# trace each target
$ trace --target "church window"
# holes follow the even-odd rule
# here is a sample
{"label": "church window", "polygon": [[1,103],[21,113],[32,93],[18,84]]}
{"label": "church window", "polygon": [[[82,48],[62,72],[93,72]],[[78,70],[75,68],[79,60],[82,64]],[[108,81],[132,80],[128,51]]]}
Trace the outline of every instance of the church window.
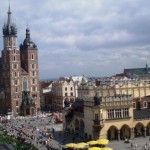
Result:
{"label": "church window", "polygon": [[16,86],[15,90],[16,94],[18,92],[18,88]]}
{"label": "church window", "polygon": [[13,60],[16,61],[16,57],[14,55]]}
{"label": "church window", "polygon": [[15,72],[15,77],[17,77],[17,72]]}
{"label": "church window", "polygon": [[27,90],[28,88],[28,81],[26,77],[23,77],[23,90]]}
{"label": "church window", "polygon": [[35,69],[35,64],[31,64],[31,69]]}
{"label": "church window", "polygon": [[35,84],[35,79],[32,79],[32,84]]}
{"label": "church window", "polygon": [[33,70],[32,72],[32,76],[35,76],[35,72]]}
{"label": "church window", "polygon": [[19,106],[19,104],[17,100],[16,102],[16,106]]}
{"label": "church window", "polygon": [[17,64],[15,63],[14,62],[13,69],[17,69]]}
{"label": "church window", "polygon": [[16,81],[15,79],[15,85],[19,84],[18,83],[17,79]]}
{"label": "church window", "polygon": [[15,55],[16,51],[14,48],[14,53]]}
{"label": "church window", "polygon": [[31,59],[34,60],[34,54],[31,54]]}
{"label": "church window", "polygon": [[15,46],[16,45],[15,38],[13,41],[13,46]]}
{"label": "church window", "polygon": [[8,41],[8,46],[11,46],[11,38],[9,36]]}

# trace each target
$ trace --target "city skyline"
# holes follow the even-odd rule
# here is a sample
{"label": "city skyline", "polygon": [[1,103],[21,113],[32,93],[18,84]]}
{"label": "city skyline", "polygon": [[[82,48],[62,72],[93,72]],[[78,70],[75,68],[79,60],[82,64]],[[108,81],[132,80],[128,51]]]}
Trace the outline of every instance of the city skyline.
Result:
{"label": "city skyline", "polygon": [[[138,68],[145,67],[145,63],[150,64],[149,58],[150,58],[150,19],[149,0],[145,3],[141,0],[132,2],[129,0],[123,0],[119,1],[111,0],[106,1],[104,0],[81,0],[69,0],[71,1],[63,0],[46,0],[42,1],[38,0],[32,0],[32,2],[28,0],[15,0],[10,2],[12,16],[16,23],[18,31],[18,48],[25,38],[25,26],[30,28],[32,41],[36,43],[39,50],[39,71],[40,79],[52,78],[57,77],[74,75],[97,76],[110,76],[122,72],[124,68]],[[9,4],[8,0],[1,3],[0,20],[1,35],[0,40],[0,48],[2,51],[3,45],[2,30],[7,14]]]}

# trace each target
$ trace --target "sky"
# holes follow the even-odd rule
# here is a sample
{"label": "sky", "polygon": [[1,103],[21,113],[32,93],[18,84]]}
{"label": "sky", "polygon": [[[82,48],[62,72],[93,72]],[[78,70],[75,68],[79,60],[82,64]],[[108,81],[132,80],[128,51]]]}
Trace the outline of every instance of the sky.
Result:
{"label": "sky", "polygon": [[[38,48],[39,58],[39,78],[41,79],[56,78],[64,76],[83,75],[89,77],[98,77],[111,76],[115,74],[123,72],[124,68],[138,68],[145,67],[147,62],[148,66],[150,66],[150,0],[41,0],[10,0],[12,16],[16,23],[18,31],[17,37],[18,47],[23,41],[25,37],[25,30],[28,26],[30,30],[32,41],[35,42]],[[7,13],[9,4],[8,0],[4,1],[0,0],[0,26],[1,30],[0,35],[0,49],[3,50],[3,41],[2,28],[7,18]]]}

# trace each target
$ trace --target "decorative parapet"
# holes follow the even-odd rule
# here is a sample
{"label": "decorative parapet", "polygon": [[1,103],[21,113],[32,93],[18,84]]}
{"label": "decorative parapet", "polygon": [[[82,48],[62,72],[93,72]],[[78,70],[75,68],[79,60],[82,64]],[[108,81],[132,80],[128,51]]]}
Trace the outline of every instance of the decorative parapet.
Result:
{"label": "decorative parapet", "polygon": [[132,101],[133,98],[132,95],[118,95],[114,96],[102,97],[102,102],[114,102],[117,101],[115,102],[120,101]]}

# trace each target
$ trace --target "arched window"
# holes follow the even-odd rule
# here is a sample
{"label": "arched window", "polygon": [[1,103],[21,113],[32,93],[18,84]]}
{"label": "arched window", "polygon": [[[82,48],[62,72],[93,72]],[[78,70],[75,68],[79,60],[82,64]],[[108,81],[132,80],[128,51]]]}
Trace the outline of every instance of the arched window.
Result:
{"label": "arched window", "polygon": [[16,106],[19,106],[19,104],[17,100],[16,102]]}
{"label": "arched window", "polygon": [[26,77],[23,77],[23,90],[27,90],[28,88],[28,81]]}
{"label": "arched window", "polygon": [[31,59],[34,60],[34,54],[32,52],[31,57]]}

